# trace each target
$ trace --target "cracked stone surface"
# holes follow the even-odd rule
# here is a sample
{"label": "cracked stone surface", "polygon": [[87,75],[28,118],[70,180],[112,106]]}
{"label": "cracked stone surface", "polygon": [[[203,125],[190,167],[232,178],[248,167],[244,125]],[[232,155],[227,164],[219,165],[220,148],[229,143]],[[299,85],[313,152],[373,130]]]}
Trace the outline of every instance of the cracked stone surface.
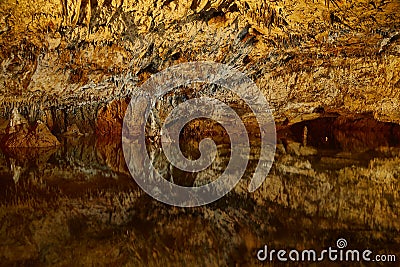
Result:
{"label": "cracked stone surface", "polygon": [[[52,110],[80,110],[82,120],[95,121],[99,105],[127,96],[152,74],[181,62],[207,60],[226,63],[242,71],[254,80],[270,102],[277,121],[298,120],[300,115],[312,114],[319,108],[345,113],[372,113],[376,119],[383,121],[400,122],[398,107],[400,79],[399,70],[400,45],[399,41],[400,3],[396,1],[297,1],[293,4],[282,1],[189,1],[184,3],[173,1],[84,0],[80,1],[13,1],[5,0],[0,3],[0,17],[1,25],[0,46],[2,50],[0,76],[0,113],[7,119],[13,107],[18,107],[31,122],[47,114],[48,123],[62,121]],[[95,123],[83,126],[95,130]],[[64,132],[67,126],[60,125]]]}

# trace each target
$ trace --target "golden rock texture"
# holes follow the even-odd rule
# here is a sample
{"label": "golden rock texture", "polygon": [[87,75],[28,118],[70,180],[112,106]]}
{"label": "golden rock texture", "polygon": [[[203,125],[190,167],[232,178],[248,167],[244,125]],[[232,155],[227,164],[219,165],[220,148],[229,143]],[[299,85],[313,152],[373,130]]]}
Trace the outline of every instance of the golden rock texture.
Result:
{"label": "golden rock texture", "polygon": [[37,121],[32,127],[25,118],[15,110],[14,110],[9,124],[2,139],[2,146],[9,148],[17,148],[40,147],[51,147],[61,145],[57,138],[53,135],[47,126],[43,122]]}
{"label": "golden rock texture", "polygon": [[[0,132],[2,143],[9,147],[9,157],[0,154],[0,175],[8,179],[0,179],[0,265],[65,266],[83,265],[118,266],[259,266],[255,252],[266,244],[274,248],[322,249],[334,245],[337,237],[349,238],[349,248],[371,249],[376,253],[398,253],[400,224],[400,150],[397,146],[400,133],[398,125],[374,123],[371,118],[400,124],[400,0],[298,0],[294,1],[234,0],[0,0]],[[258,86],[270,103],[279,129],[287,130],[282,125],[297,128],[278,142],[276,156],[272,170],[260,189],[251,194],[247,190],[249,176],[241,181],[226,197],[211,205],[189,209],[167,206],[152,199],[134,184],[128,173],[121,144],[106,137],[119,135],[130,94],[153,74],[176,64],[191,61],[214,61],[227,64],[247,74]],[[164,97],[152,115],[151,126],[157,126],[171,109],[188,95],[196,96],[193,90]],[[224,150],[212,169],[197,176],[188,174],[176,182],[204,183],[217,176],[226,164],[228,152]],[[165,177],[178,173],[175,167],[166,162],[155,146],[149,153],[154,164]],[[52,133],[65,134],[60,146],[34,149],[19,147],[41,145],[43,136],[58,144]],[[193,121],[194,132],[213,136],[213,123],[202,126]],[[342,149],[334,154],[318,155],[326,143],[337,143]],[[328,121],[332,134],[328,135],[318,117],[344,115]],[[253,172],[260,152],[254,148],[248,172]],[[143,165],[142,155],[131,155],[129,164]],[[244,111],[238,115],[251,124],[251,117]],[[96,131],[99,139],[80,135]],[[215,94],[224,100],[224,90]],[[260,133],[248,131],[253,138]],[[358,112],[373,115],[367,118]],[[32,127],[39,120],[44,122]]]}
{"label": "golden rock texture", "polygon": [[122,126],[125,112],[127,108],[129,102],[125,99],[117,99],[119,100],[114,100],[107,105],[102,107],[98,111],[96,127],[96,133],[102,136],[109,136],[107,137],[118,135],[122,132]]}
{"label": "golden rock texture", "polygon": [[0,99],[3,116],[7,117],[12,107],[29,108],[29,121],[38,118],[39,108],[44,112],[60,105],[76,107],[95,102],[106,102],[128,95],[151,75],[179,62],[209,60],[228,64],[243,71],[254,80],[270,102],[275,111],[276,121],[299,120],[298,116],[312,114],[317,107],[344,113],[372,113],[376,119],[400,123],[400,114],[398,110],[400,86],[400,31],[398,27],[400,20],[400,1],[343,0],[311,1],[300,0],[293,2],[279,1],[221,0],[197,0],[182,2],[167,0],[57,0],[23,1],[5,0],[0,3],[0,63]]}

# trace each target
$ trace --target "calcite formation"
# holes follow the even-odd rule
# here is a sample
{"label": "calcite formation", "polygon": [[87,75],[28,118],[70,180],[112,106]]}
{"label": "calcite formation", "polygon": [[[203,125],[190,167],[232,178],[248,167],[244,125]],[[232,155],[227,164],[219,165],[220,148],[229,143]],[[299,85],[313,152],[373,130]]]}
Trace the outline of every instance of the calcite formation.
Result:
{"label": "calcite formation", "polygon": [[[97,111],[115,99],[127,97],[153,74],[177,63],[191,61],[213,61],[225,63],[242,71],[255,81],[271,104],[277,122],[299,120],[299,115],[315,115],[316,110],[334,111],[342,114],[357,113],[367,113],[382,121],[400,122],[399,103],[400,82],[399,1],[351,0],[300,1],[206,0],[181,1],[161,0],[29,0],[23,1],[5,0],[0,2],[0,63],[0,114],[9,120],[11,110],[15,107],[32,122],[41,118],[53,132],[63,132],[75,122],[83,132],[96,130]],[[79,113],[79,118],[70,116],[75,112]]]}
{"label": "calcite formation", "polygon": [[107,136],[117,136],[122,133],[122,128],[124,116],[129,102],[125,99],[120,99],[116,100],[112,100],[109,104],[104,106],[98,110],[97,115],[96,129],[96,133],[104,137]]}
{"label": "calcite formation", "polygon": [[[238,0],[0,0],[0,139],[8,155],[0,154],[0,265],[67,266],[81,265],[134,266],[259,266],[255,252],[266,244],[272,248],[321,249],[334,246],[338,237],[348,238],[350,249],[370,249],[380,254],[398,253],[400,241],[399,125],[400,117],[400,0],[298,0],[294,1]],[[152,199],[134,183],[129,175],[119,137],[125,112],[132,94],[152,75],[177,64],[192,61],[212,61],[226,64],[243,72],[255,82],[270,104],[279,131],[274,164],[265,182],[254,194],[247,191],[249,178],[259,160],[259,148],[253,146],[247,176],[225,197],[210,205],[189,209],[171,207]],[[173,108],[188,98],[200,96],[199,90],[232,104],[246,124],[251,141],[261,134],[245,106],[221,88],[194,86],[175,91],[156,102],[148,125],[157,127]],[[218,176],[228,161],[229,152],[224,143],[212,168],[200,174],[184,174],[165,160],[156,143],[149,143],[148,152],[154,165],[162,175],[184,186],[201,185]],[[199,142],[197,134],[213,137],[220,129],[210,122],[193,121],[183,133]],[[129,163],[143,167],[142,155],[132,154]],[[156,132],[146,129],[149,136],[154,137]],[[225,142],[226,135],[220,134],[221,143]]]}
{"label": "calcite formation", "polygon": [[2,146],[9,148],[13,148],[44,147],[48,147],[57,146],[61,144],[56,137],[52,134],[48,127],[44,123],[39,120],[34,125],[30,125],[26,119],[14,109],[12,113],[11,119],[5,133],[2,137]]}
{"label": "calcite formation", "polygon": [[83,132],[82,134],[79,128],[76,124],[74,124],[72,125],[68,127],[67,126],[67,131],[62,135],[69,137],[78,137],[84,135]]}

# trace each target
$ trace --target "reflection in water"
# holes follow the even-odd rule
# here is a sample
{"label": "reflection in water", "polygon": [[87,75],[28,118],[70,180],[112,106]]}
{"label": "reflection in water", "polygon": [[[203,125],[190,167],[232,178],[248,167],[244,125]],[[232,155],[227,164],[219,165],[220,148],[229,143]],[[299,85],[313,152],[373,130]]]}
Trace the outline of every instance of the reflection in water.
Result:
{"label": "reflection in water", "polygon": [[13,179],[15,183],[17,183],[21,175],[23,169],[22,167],[17,165],[16,162],[16,160],[11,158],[10,161],[10,165],[11,171],[13,174]]}
{"label": "reflection in water", "polygon": [[6,154],[9,161],[10,169],[12,174],[14,182],[17,183],[21,177],[25,176],[29,177],[29,169],[35,170],[36,169],[40,170],[49,160],[51,155],[57,151],[57,148],[53,147],[47,148],[19,148],[5,149],[4,153]]}
{"label": "reflection in water", "polygon": [[330,117],[332,118],[322,118],[303,122],[296,124],[291,127],[291,133],[293,138],[298,141],[304,139],[304,129],[307,128],[307,138],[305,141],[311,146],[317,147],[321,149],[338,150],[356,153],[375,149],[379,147],[391,147],[400,145],[400,125],[392,123],[382,123],[370,118],[361,117],[357,118]]}
{"label": "reflection in water", "polygon": [[14,177],[25,179],[32,177],[38,177],[50,174],[61,177],[63,175],[62,179],[76,179],[79,174],[85,175],[88,180],[97,173],[101,173],[106,176],[113,176],[112,172],[101,161],[97,156],[94,144],[90,139],[79,139],[79,141],[70,139],[64,139],[62,147],[38,148],[15,148],[2,151],[6,157],[12,173]]}
{"label": "reflection in water", "polygon": [[[62,147],[54,149],[4,151],[0,156],[0,226],[0,258],[4,265],[96,265],[171,266],[192,264],[206,266],[258,265],[255,252],[265,244],[275,248],[322,249],[334,245],[339,237],[347,238],[350,248],[368,248],[377,253],[399,254],[400,248],[400,180],[399,126],[379,123],[368,119],[342,119],[330,118],[300,123],[278,133],[279,140],[273,168],[261,188],[252,194],[247,191],[248,182],[257,163],[258,153],[256,141],[252,141],[249,164],[244,177],[231,193],[214,203],[203,207],[186,209],[167,206],[152,199],[136,186],[128,174],[119,140],[105,140],[89,137],[62,139]],[[170,165],[157,144],[149,144],[147,150],[154,165],[165,179],[184,186],[197,186],[210,182],[222,173],[229,161],[230,153],[229,146],[221,137],[215,161],[201,173],[183,172]],[[190,136],[180,144],[183,154],[191,158],[199,158],[198,143],[204,136]],[[143,166],[141,155],[131,155],[130,160],[138,166]]]}
{"label": "reflection in water", "polygon": [[[117,187],[121,187],[132,183],[126,169],[122,153],[121,146],[117,140],[112,141],[106,141],[90,137],[62,138],[62,145],[58,147],[42,148],[22,148],[4,149],[0,159],[2,183],[6,183],[8,177],[12,177],[16,185],[10,188],[4,187],[1,188],[2,198],[7,202],[13,194],[19,194],[24,195],[22,191],[18,189],[18,183],[22,188],[28,185],[28,189],[34,191],[36,188],[30,188],[32,180],[49,187],[53,187],[68,195],[79,195],[87,192],[91,190],[101,190],[108,187],[110,184]],[[6,191],[11,192],[6,198],[5,194]]]}

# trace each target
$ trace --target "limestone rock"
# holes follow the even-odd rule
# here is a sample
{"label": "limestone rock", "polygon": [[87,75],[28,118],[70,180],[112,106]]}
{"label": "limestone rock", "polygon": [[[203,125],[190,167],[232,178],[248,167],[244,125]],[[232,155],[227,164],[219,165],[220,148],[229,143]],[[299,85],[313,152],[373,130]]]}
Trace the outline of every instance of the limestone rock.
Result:
{"label": "limestone rock", "polygon": [[303,145],[297,142],[288,141],[288,143],[286,147],[287,152],[299,156],[308,156],[315,155],[317,154],[317,150],[315,148],[307,146],[303,146]]}
{"label": "limestone rock", "polygon": [[2,119],[0,119],[0,136],[6,134],[6,130],[9,123],[9,121]]}
{"label": "limestone rock", "polygon": [[78,136],[82,136],[84,135],[80,130],[76,124],[72,124],[72,125],[67,127],[67,131],[62,135],[67,136],[73,137],[73,136],[77,137]]}
{"label": "limestone rock", "polygon": [[9,124],[6,130],[6,134],[3,138],[3,146],[8,148],[17,147],[51,147],[60,145],[60,143],[56,137],[55,137],[44,123],[38,120],[34,126],[30,126],[26,119],[20,114],[14,110]]}
{"label": "limestone rock", "polygon": [[16,108],[14,108],[12,112],[10,121],[6,131],[7,131],[8,134],[11,134],[16,132],[20,129],[22,128],[26,128],[27,125],[28,127],[28,121],[20,114]]}
{"label": "limestone rock", "polygon": [[99,109],[98,114],[96,126],[96,133],[100,135],[117,136],[122,135],[122,129],[123,121],[127,107],[130,102],[126,99],[119,99],[113,101]]}
{"label": "limestone rock", "polygon": [[[400,84],[400,48],[398,27],[400,20],[400,3],[394,0],[378,2],[366,0],[354,1],[308,1],[302,0],[292,3],[281,1],[180,1],[132,0],[121,1],[29,0],[23,1],[3,0],[0,6],[0,47],[2,51],[0,58],[0,108],[15,102],[29,109],[32,103],[42,103],[44,107],[51,105],[78,106],[91,102],[108,103],[119,97],[126,97],[151,75],[178,63],[190,61],[214,61],[228,64],[242,71],[255,81],[270,103],[277,121],[293,118],[295,122],[307,119],[316,107],[339,110],[345,113],[372,113],[376,119],[400,123],[398,108],[398,91]],[[4,108],[1,115],[9,116],[10,108]],[[90,118],[94,124],[96,118]]]}

